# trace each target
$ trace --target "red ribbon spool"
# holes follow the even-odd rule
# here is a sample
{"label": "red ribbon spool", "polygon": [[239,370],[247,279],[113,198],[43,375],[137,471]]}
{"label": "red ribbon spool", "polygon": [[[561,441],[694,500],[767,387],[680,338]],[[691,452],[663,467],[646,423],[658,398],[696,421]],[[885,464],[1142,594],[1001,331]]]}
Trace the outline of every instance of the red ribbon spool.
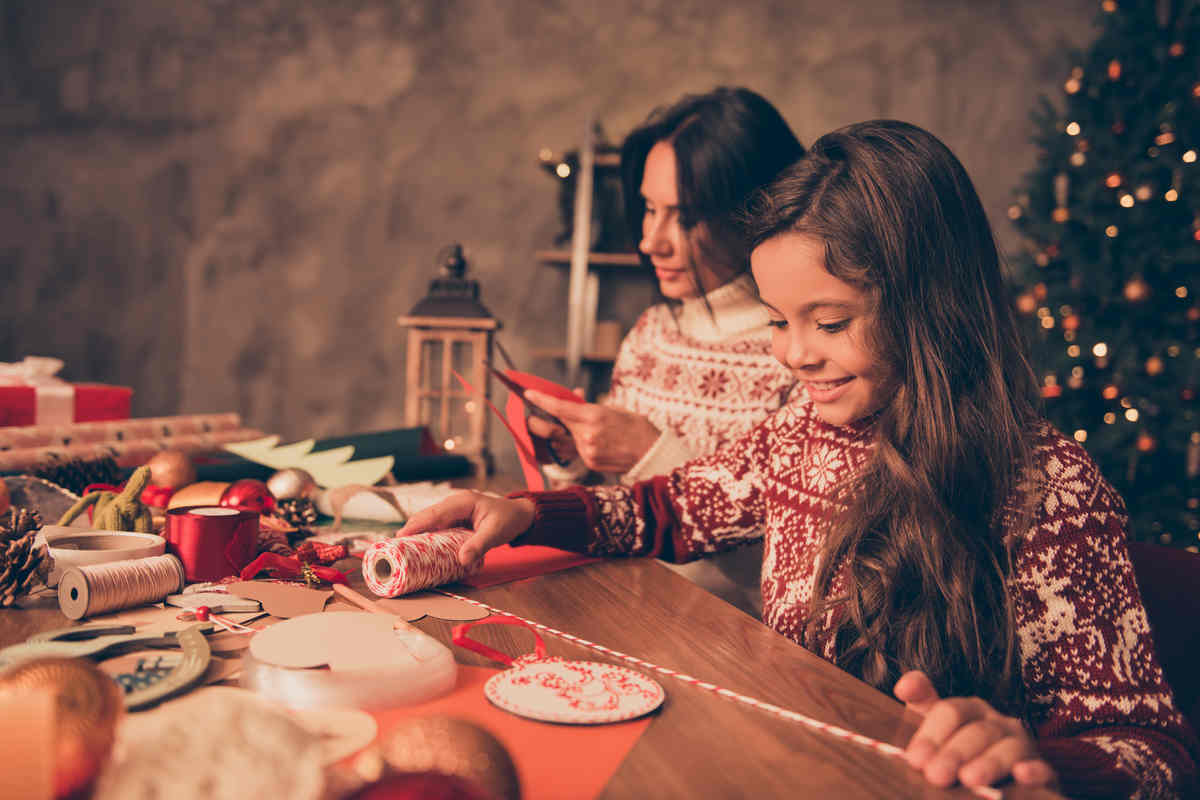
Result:
{"label": "red ribbon spool", "polygon": [[248,510],[213,506],[193,506],[168,509],[164,534],[169,551],[178,557],[183,564],[187,582],[215,581],[231,575],[236,575],[257,556],[259,514]]}

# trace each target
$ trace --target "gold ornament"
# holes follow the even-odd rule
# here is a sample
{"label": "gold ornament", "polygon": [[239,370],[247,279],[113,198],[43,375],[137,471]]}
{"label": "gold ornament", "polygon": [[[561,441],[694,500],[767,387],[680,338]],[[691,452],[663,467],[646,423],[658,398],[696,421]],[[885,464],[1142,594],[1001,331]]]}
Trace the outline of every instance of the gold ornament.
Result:
{"label": "gold ornament", "polygon": [[115,681],[94,664],[84,659],[55,657],[26,661],[0,674],[0,692],[26,693],[32,691],[47,691],[54,697],[56,745],[54,783],[56,797],[86,796],[86,789],[106,763],[114,742],[116,725],[123,712],[123,697]]}
{"label": "gold ornament", "polygon": [[150,484],[156,486],[176,489],[196,481],[196,472],[189,456],[184,452],[177,450],[164,450],[157,453],[146,462],[146,466],[150,468]]}
{"label": "gold ornament", "polygon": [[408,718],[387,734],[379,746],[383,759],[391,769],[400,772],[437,772],[462,778],[477,786],[497,800],[519,800],[521,793],[516,769],[505,747],[488,731],[470,722],[443,716]]}
{"label": "gold ornament", "polygon": [[1144,279],[1139,276],[1134,276],[1125,286],[1123,290],[1124,297],[1131,303],[1139,303],[1145,301],[1150,295],[1151,290],[1149,285]]}
{"label": "gold ornament", "polygon": [[1165,363],[1162,358],[1156,355],[1157,356],[1151,356],[1145,363],[1145,370],[1149,376],[1156,376],[1162,373],[1165,367]]}
{"label": "gold ornament", "polygon": [[285,468],[274,473],[266,482],[267,487],[277,500],[310,497],[319,490],[313,476],[303,469],[295,468]]}

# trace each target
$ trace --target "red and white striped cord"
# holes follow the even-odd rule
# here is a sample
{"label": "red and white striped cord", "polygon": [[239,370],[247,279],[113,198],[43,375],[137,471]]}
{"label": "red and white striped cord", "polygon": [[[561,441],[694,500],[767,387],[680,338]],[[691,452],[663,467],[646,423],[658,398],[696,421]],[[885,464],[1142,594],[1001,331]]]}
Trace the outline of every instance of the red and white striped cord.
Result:
{"label": "red and white striped cord", "polygon": [[[891,757],[904,759],[904,750],[894,745],[827,723],[812,718],[805,715],[728,689],[686,674],[604,646],[473,599],[442,589],[435,589],[439,593],[484,609],[491,613],[515,617],[533,628],[609,656],[674,679],[695,687],[721,696],[738,703],[749,706],[843,740],[850,741]],[[967,787],[978,796],[992,800],[1002,800],[1002,791],[992,787]]]}

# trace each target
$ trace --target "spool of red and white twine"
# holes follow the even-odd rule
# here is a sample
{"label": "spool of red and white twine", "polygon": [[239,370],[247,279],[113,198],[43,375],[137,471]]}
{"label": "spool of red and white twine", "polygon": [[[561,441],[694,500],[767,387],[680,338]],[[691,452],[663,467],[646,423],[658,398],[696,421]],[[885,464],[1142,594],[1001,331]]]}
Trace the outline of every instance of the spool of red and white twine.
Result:
{"label": "spool of red and white twine", "polygon": [[456,581],[468,575],[470,571],[459,563],[458,552],[462,544],[472,535],[471,531],[460,529],[450,529],[375,542],[368,547],[363,556],[363,575],[368,588],[378,596],[394,597]]}
{"label": "spool of red and white twine", "polygon": [[[435,589],[441,594],[484,609],[493,614],[509,616],[519,620],[537,630],[566,640],[602,654],[674,679],[697,688],[713,693],[743,705],[749,706],[837,738],[860,745],[887,756],[904,760],[904,749],[805,715],[728,689],[683,673],[607,647],[494,607],[482,602],[442,589]],[[1002,791],[992,787],[968,787],[975,795],[992,800],[1002,800]]]}

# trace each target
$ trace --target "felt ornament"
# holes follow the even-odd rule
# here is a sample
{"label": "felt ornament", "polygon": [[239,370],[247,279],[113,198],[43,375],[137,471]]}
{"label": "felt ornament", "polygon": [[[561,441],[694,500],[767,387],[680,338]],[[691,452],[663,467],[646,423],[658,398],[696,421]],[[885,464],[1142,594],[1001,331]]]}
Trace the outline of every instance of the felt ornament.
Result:
{"label": "felt ornament", "polygon": [[150,470],[144,466],[136,469],[119,493],[106,491],[90,492],[86,494],[62,516],[57,524],[67,526],[86,509],[95,505],[91,525],[96,529],[150,533],[154,531],[151,511],[138,499],[150,481]]}
{"label": "felt ornament", "polygon": [[228,591],[237,596],[260,601],[264,610],[273,616],[286,619],[321,612],[333,592],[326,590],[316,590],[293,584],[276,583],[263,581],[239,581],[227,585]]}
{"label": "felt ornament", "polygon": [[310,474],[317,484],[324,487],[334,487],[349,484],[374,484],[389,474],[395,462],[394,455],[353,461],[354,446],[350,445],[312,452],[317,440],[309,439],[287,445],[279,445],[280,436],[269,436],[261,439],[224,445],[226,449],[249,460],[280,470],[290,468],[300,469]]}

